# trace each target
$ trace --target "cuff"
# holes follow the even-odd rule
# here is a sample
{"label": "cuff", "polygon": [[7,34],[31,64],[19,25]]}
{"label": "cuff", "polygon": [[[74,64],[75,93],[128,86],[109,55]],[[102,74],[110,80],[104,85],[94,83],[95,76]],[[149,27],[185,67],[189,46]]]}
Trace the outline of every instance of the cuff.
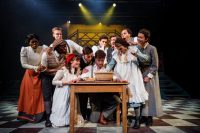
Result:
{"label": "cuff", "polygon": [[39,72],[37,71],[38,67],[38,66],[34,66],[33,68],[35,72]]}
{"label": "cuff", "polygon": [[58,83],[58,86],[62,87],[63,86],[63,82],[61,81],[56,82]]}
{"label": "cuff", "polygon": [[153,74],[149,73],[147,76],[150,78],[153,78]]}

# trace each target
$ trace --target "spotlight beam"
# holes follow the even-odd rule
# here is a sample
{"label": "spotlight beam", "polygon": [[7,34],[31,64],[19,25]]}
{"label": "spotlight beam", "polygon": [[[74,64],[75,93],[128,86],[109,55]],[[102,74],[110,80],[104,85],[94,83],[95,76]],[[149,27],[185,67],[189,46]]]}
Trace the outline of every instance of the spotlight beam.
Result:
{"label": "spotlight beam", "polygon": [[90,23],[95,23],[94,17],[93,19],[91,12],[90,14],[89,10],[83,5],[84,4],[78,3],[82,5],[80,6],[79,6],[81,11],[83,14],[86,20]]}
{"label": "spotlight beam", "polygon": [[[108,23],[111,18],[111,16],[112,16],[114,12],[115,6],[111,6],[107,11],[104,16],[103,18],[103,22],[106,23]],[[115,4],[115,3],[114,2],[114,4]]]}

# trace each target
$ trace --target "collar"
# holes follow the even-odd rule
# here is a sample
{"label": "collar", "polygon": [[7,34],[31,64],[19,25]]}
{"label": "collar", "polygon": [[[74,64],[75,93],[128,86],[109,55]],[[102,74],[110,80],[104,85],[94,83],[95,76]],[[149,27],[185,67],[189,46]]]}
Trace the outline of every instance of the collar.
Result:
{"label": "collar", "polygon": [[146,42],[143,48],[146,49],[149,44],[150,43]]}
{"label": "collar", "polygon": [[82,58],[85,64],[86,63],[87,65],[87,61],[85,59],[83,55]]}
{"label": "collar", "polygon": [[98,50],[103,50],[105,53],[105,49],[106,50],[109,48],[107,46],[103,47],[100,46],[100,44],[96,47],[98,47]]}
{"label": "collar", "polygon": [[95,71],[100,71],[105,69],[105,67],[103,67],[99,69],[96,64],[93,66],[93,67]]}
{"label": "collar", "polygon": [[139,47],[142,49],[146,49],[149,44],[147,41],[144,45],[145,46],[143,46],[139,44]]}

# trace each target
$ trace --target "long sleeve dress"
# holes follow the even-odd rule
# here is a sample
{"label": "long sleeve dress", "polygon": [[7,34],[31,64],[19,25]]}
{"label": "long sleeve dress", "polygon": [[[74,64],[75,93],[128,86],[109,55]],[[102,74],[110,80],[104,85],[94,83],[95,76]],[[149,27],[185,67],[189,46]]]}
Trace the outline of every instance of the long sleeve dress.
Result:
{"label": "long sleeve dress", "polygon": [[143,76],[143,77],[148,76],[150,79],[151,77],[150,82],[146,83],[145,82],[145,87],[147,91],[149,94],[149,101],[146,103],[142,113],[143,116],[154,116],[158,117],[163,115],[162,103],[161,99],[160,90],[159,80],[158,71],[158,55],[156,47],[151,45],[148,42],[143,49],[139,44],[138,47],[141,52],[149,56],[150,60],[145,62],[143,62],[139,61],[140,66]]}
{"label": "long sleeve dress", "polygon": [[[145,89],[143,81],[142,74],[139,68],[138,63],[138,58],[132,54],[132,48],[128,48],[128,49],[125,54],[120,53],[117,51],[113,54],[113,58],[106,68],[108,70],[112,70],[112,69],[115,65],[114,72],[115,74],[123,80],[125,80],[129,82],[128,86],[129,98],[129,103],[134,103],[135,105],[133,106],[139,106],[139,103],[142,103],[148,100],[148,94],[146,90]],[[144,57],[143,59],[145,59]]]}
{"label": "long sleeve dress", "polygon": [[42,46],[37,46],[39,47],[35,50],[33,50],[30,46],[26,47],[22,47],[21,50],[20,55],[20,59],[22,67],[26,69],[24,76],[21,83],[20,89],[20,93],[18,103],[18,112],[19,110],[18,119],[20,119],[27,120],[31,122],[36,122],[40,121],[43,115],[44,111],[44,105],[42,91],[41,79],[39,77],[40,73],[36,71],[38,70],[37,69],[40,64],[41,60],[41,56],[47,47],[48,46],[44,45]]}
{"label": "long sleeve dress", "polygon": [[58,70],[54,78],[53,79],[52,84],[56,86],[53,97],[52,111],[50,117],[51,123],[55,126],[59,127],[60,126],[64,126],[69,125],[70,115],[70,86],[68,85],[63,85],[62,82],[64,80],[68,82],[72,80],[76,79],[79,77],[75,74],[74,73],[74,69],[72,69],[72,73],[70,73],[68,69],[65,67],[64,67],[60,70]]}

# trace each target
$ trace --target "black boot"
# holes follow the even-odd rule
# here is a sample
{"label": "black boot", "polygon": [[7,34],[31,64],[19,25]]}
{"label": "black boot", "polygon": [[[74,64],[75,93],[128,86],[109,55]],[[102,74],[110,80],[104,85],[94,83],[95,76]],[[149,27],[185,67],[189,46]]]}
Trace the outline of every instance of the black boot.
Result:
{"label": "black boot", "polygon": [[142,116],[142,111],[144,107],[144,105],[145,104],[141,103],[140,110],[140,114],[139,118],[140,124],[142,124],[146,121],[145,120],[144,116]]}
{"label": "black boot", "polygon": [[46,118],[45,127],[52,127],[52,124],[49,118],[50,118],[50,114],[46,114]]}
{"label": "black boot", "polygon": [[135,115],[135,124],[134,122],[133,128],[136,129],[140,128],[140,107],[136,107],[135,109],[134,107]]}
{"label": "black boot", "polygon": [[148,116],[145,124],[147,125],[145,126],[152,126],[153,124],[153,120],[152,116]]}
{"label": "black boot", "polygon": [[140,124],[139,117],[136,117],[135,120],[135,124],[134,122],[133,128],[136,129],[140,128]]}
{"label": "black boot", "polygon": [[52,104],[51,101],[45,101],[44,104],[45,104],[46,118],[45,126],[47,127],[51,127],[52,125],[51,121],[50,121],[51,107]]}

